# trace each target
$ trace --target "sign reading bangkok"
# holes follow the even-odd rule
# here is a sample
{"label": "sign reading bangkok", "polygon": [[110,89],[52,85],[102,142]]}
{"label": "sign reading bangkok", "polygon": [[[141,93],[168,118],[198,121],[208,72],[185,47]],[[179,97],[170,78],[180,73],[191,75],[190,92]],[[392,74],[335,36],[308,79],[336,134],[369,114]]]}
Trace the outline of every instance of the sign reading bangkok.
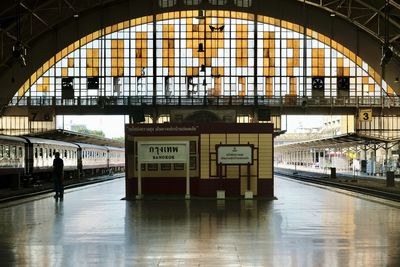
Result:
{"label": "sign reading bangkok", "polygon": [[183,163],[187,162],[187,143],[162,143],[148,142],[150,143],[144,142],[139,142],[138,147],[138,156],[142,163],[166,163],[173,162],[177,163],[178,162]]}
{"label": "sign reading bangkok", "polygon": [[253,164],[253,146],[251,145],[221,145],[217,146],[217,164],[221,164],[242,165]]}

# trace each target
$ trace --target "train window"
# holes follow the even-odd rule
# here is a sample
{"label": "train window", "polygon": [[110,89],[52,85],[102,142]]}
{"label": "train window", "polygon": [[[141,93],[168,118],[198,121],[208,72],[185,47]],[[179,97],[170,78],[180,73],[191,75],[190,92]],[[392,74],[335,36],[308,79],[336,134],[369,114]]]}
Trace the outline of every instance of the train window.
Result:
{"label": "train window", "polygon": [[11,149],[11,156],[9,156],[13,159],[16,158],[16,146],[12,146]]}
{"label": "train window", "polygon": [[53,152],[53,156],[56,152],[56,151],[54,148]]}
{"label": "train window", "polygon": [[18,147],[18,157],[21,158],[23,157],[23,152],[22,147]]}
{"label": "train window", "polygon": [[52,149],[49,149],[49,157],[52,158]]}
{"label": "train window", "polygon": [[0,145],[0,157],[3,157],[3,145]]}
{"label": "train window", "polygon": [[7,144],[5,147],[5,156],[6,158],[10,158],[10,148]]}
{"label": "train window", "polygon": [[43,148],[40,148],[39,151],[39,157],[43,157]]}
{"label": "train window", "polygon": [[37,158],[38,158],[38,150],[36,146],[35,148],[34,157]]}
{"label": "train window", "polygon": [[71,158],[72,158],[71,151],[69,149],[68,153],[68,157]]}
{"label": "train window", "polygon": [[44,151],[44,158],[47,158],[48,157],[47,154],[48,156],[47,152],[47,148],[45,148]]}
{"label": "train window", "polygon": [[64,153],[64,158],[67,158],[67,150],[65,150]]}

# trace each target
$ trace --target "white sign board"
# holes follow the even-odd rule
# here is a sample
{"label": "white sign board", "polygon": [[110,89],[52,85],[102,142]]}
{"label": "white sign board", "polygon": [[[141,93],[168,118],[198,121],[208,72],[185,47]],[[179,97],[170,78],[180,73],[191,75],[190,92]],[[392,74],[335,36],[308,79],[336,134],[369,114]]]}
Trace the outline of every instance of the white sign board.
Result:
{"label": "white sign board", "polygon": [[[186,163],[186,194],[185,198],[188,199],[190,198],[190,188],[189,155],[189,141],[170,141],[172,142],[164,141],[138,141],[138,166],[139,166],[143,163]],[[142,184],[141,167],[139,167],[138,170],[138,193],[137,198],[140,199],[142,198]]]}
{"label": "white sign board", "polygon": [[253,164],[253,146],[249,145],[221,145],[217,147],[217,162],[218,164],[241,165]]}
{"label": "white sign board", "polygon": [[161,142],[154,142],[148,141],[150,142],[138,142],[138,157],[141,163],[186,163],[188,160],[188,146],[189,148],[188,142],[167,142],[169,141]]}

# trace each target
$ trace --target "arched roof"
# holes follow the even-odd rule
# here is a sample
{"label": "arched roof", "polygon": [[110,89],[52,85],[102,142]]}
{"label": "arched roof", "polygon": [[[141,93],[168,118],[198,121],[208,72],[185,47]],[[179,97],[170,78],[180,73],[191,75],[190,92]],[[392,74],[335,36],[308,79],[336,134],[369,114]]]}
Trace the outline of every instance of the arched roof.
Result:
{"label": "arched roof", "polygon": [[[203,9],[218,9],[241,10],[283,19],[297,23],[320,32],[341,43],[361,57],[376,70],[380,70],[381,48],[384,41],[385,25],[385,5],[387,1],[389,7],[388,32],[389,41],[394,51],[394,59],[386,67],[385,79],[399,94],[399,85],[393,82],[399,75],[398,70],[400,66],[400,4],[392,0],[313,0],[309,1],[303,0],[170,0],[105,0],[99,1],[89,0],[85,1],[71,0],[23,0],[19,1],[11,0],[0,1],[0,27],[2,47],[0,51],[0,83],[5,89],[1,95],[0,106],[6,104],[26,79],[40,66],[52,56],[65,47],[83,36],[102,28],[132,18],[168,11],[198,8]],[[12,47],[19,39],[28,50],[27,59],[27,67],[21,67],[12,55]],[[248,2],[252,4],[247,7]]]}

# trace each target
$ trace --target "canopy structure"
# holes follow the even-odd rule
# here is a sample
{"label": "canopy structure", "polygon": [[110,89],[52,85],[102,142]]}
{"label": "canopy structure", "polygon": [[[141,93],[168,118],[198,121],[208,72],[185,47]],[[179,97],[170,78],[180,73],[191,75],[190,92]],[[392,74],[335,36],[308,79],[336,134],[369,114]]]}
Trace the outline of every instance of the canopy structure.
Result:
{"label": "canopy structure", "polygon": [[306,150],[312,148],[331,148],[333,147],[338,148],[342,148],[355,147],[365,145],[369,146],[372,145],[377,145],[379,146],[390,143],[398,142],[400,140],[390,140],[390,141],[383,139],[362,135],[355,133],[350,133],[331,137],[323,138],[287,144],[283,144],[275,146],[275,152],[278,153],[282,152],[295,151]]}
{"label": "canopy structure", "polygon": [[41,133],[31,134],[31,136],[48,139],[59,140],[69,142],[87,143],[96,145],[105,146],[124,147],[124,143],[116,140],[89,135],[61,129],[55,129],[57,130],[52,130]]}

